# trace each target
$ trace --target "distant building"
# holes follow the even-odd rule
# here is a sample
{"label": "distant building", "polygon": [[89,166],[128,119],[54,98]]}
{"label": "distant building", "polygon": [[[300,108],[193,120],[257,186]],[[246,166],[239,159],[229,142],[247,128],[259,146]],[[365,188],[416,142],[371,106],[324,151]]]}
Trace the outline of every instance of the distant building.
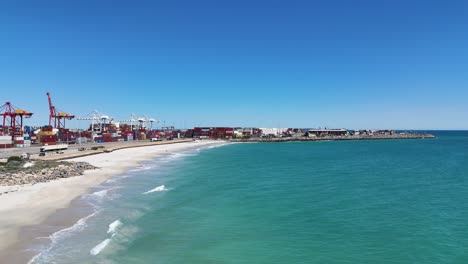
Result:
{"label": "distant building", "polygon": [[333,136],[344,136],[349,135],[349,131],[348,130],[343,128],[341,129],[328,129],[324,128],[326,129],[310,129],[306,132],[306,136],[311,137]]}
{"label": "distant building", "polygon": [[288,128],[260,128],[260,129],[262,132],[262,136],[272,136],[276,137],[281,135],[288,131]]}

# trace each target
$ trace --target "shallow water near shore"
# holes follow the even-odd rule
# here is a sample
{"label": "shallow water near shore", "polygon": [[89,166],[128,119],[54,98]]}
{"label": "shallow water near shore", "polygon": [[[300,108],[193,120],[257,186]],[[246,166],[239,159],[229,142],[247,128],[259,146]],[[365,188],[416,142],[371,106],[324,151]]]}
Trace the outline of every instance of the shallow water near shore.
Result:
{"label": "shallow water near shore", "polygon": [[[39,254],[32,263],[309,263],[468,263],[468,230],[465,223],[468,218],[468,132],[440,132],[438,139],[346,142],[318,142],[270,144],[266,143],[232,144],[217,148],[188,150],[159,156],[94,188],[91,193],[80,197],[70,210],[83,217],[74,225],[57,232],[47,241],[30,245],[32,250]],[[63,215],[69,215],[70,211],[63,210]]]}

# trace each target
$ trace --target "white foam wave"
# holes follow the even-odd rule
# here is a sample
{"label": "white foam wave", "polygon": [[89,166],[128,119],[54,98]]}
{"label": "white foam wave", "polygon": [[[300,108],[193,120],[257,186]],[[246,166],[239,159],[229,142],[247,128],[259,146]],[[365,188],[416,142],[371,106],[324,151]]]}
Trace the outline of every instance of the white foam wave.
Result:
{"label": "white foam wave", "polygon": [[122,223],[119,219],[115,221],[110,224],[107,232],[109,234],[114,234],[116,233],[116,229],[121,225],[122,225]]}
{"label": "white foam wave", "polygon": [[120,194],[111,191],[115,189],[122,188],[119,186],[114,186],[114,187],[93,192],[94,193],[84,195],[80,198],[82,199],[92,206],[97,209],[100,209],[100,207],[104,202],[115,199],[115,198],[120,197]]}
{"label": "white foam wave", "polygon": [[110,179],[107,180],[106,183],[113,183],[119,181],[119,180],[127,178],[133,176],[131,175],[121,175],[119,176],[115,176]]}
{"label": "white foam wave", "polygon": [[141,194],[146,194],[154,192],[166,191],[169,190],[165,188],[165,185],[160,185],[162,186],[159,186],[151,190],[147,191]]}
{"label": "white foam wave", "polygon": [[109,190],[106,189],[106,190],[97,191],[92,194],[93,195],[94,195],[101,198],[106,196]]}
{"label": "white foam wave", "polygon": [[90,254],[93,255],[97,255],[112,241],[110,240],[112,239],[108,238],[106,239],[100,243],[90,250]]}
{"label": "white foam wave", "polygon": [[96,215],[99,211],[97,211],[79,220],[72,226],[68,228],[63,229],[51,235],[50,237],[52,240],[56,240],[60,238],[64,237],[74,232],[79,231],[84,229],[87,225],[86,223],[88,219]]}
{"label": "white foam wave", "polygon": [[182,153],[172,153],[171,155],[176,158],[181,157],[187,157],[196,156],[196,154]]}
{"label": "white foam wave", "polygon": [[207,149],[211,149],[224,146],[229,144],[233,144],[231,143],[219,143],[221,144],[212,145],[207,147]]}
{"label": "white foam wave", "polygon": [[129,172],[135,172],[149,170],[154,168],[154,165],[146,165],[148,166],[143,166],[135,168],[129,170]]}
{"label": "white foam wave", "polygon": [[83,230],[87,225],[86,223],[88,219],[96,215],[99,211],[95,211],[95,212],[85,217],[80,219],[73,225],[67,228],[58,231],[49,236],[51,243],[48,248],[47,248],[36,255],[28,262],[28,264],[32,264],[33,263],[41,256],[45,253],[49,252],[59,241],[59,240],[68,236],[75,232],[77,232]]}

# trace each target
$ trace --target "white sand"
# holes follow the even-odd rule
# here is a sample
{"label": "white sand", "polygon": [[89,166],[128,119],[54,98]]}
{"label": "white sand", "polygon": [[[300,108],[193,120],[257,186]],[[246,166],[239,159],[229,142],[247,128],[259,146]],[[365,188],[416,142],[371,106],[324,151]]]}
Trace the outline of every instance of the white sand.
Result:
{"label": "white sand", "polygon": [[112,152],[71,159],[71,161],[85,161],[101,169],[86,171],[84,175],[80,176],[56,180],[49,182],[32,185],[16,186],[0,186],[0,194],[9,191],[14,191],[0,196],[0,253],[9,246],[17,242],[18,238],[18,234],[21,227],[39,224],[56,211],[60,209],[68,207],[71,201],[77,197],[88,192],[91,186],[98,185],[111,177],[120,173],[131,167],[135,166],[142,161],[150,159],[154,156],[166,152],[172,152],[194,147],[217,143],[212,141],[193,142],[123,149]]}

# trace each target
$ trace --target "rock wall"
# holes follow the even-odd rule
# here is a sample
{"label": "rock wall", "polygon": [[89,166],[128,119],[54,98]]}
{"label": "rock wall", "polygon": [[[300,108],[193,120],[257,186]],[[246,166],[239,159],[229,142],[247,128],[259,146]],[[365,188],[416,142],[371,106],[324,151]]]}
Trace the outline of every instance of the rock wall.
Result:
{"label": "rock wall", "polygon": [[62,162],[40,161],[12,161],[1,167],[0,168],[0,185],[7,186],[15,185],[32,184],[42,182],[46,182],[57,179],[78,176],[83,174],[85,170],[95,169],[97,168],[85,162]]}

